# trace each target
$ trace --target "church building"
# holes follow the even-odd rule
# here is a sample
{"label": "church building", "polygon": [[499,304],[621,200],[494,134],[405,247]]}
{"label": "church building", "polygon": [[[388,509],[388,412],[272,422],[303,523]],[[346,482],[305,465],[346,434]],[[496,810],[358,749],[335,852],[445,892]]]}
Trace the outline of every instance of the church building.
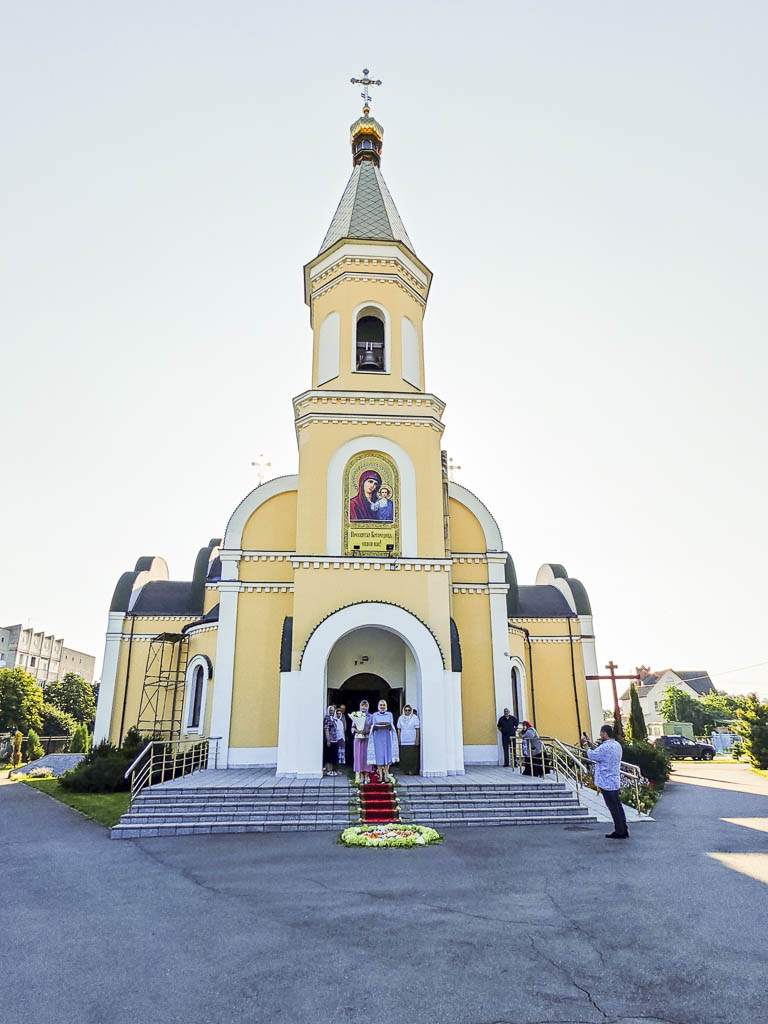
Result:
{"label": "church building", "polygon": [[[322,721],[326,704],[386,700],[396,719],[405,702],[418,709],[421,724],[420,771],[425,777],[463,774],[465,765],[501,763],[496,721],[506,706],[541,733],[574,744],[583,730],[596,734],[603,719],[597,671],[592,613],[586,589],[559,564],[543,563],[532,586],[520,584],[498,522],[481,498],[448,477],[446,453],[441,448],[445,402],[427,389],[422,329],[433,275],[415,250],[380,170],[383,132],[367,101],[350,131],[353,170],[319,251],[304,267],[304,292],[313,336],[312,363],[299,370],[306,388],[292,400],[298,451],[298,472],[261,483],[234,508],[223,534],[200,548],[189,580],[171,580],[163,557],[145,556],[119,578],[111,603],[94,738],[120,742],[131,726],[169,738],[216,738],[216,767],[271,766],[282,776],[319,777],[322,772]],[[489,437],[500,437],[505,424],[489,422]],[[507,537],[510,548],[524,539]]]}

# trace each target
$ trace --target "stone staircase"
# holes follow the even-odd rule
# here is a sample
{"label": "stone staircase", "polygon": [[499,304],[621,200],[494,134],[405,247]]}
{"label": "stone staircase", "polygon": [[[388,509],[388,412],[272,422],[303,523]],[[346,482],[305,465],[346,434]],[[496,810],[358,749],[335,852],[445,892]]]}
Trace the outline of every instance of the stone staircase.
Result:
{"label": "stone staircase", "polygon": [[168,783],[141,790],[128,811],[110,831],[111,839],[132,839],[148,837],[274,831],[340,831],[350,824],[350,804],[354,796],[351,786],[337,784],[332,788],[308,785],[295,788],[277,785],[230,789],[207,787],[177,786]]}
{"label": "stone staircase", "polygon": [[[111,838],[118,839],[222,833],[277,831],[340,831],[357,820],[357,790],[343,777],[314,780],[276,779],[273,768],[199,772],[141,790],[129,810],[111,830]],[[574,792],[565,783],[547,779],[525,778],[496,767],[488,769],[470,768],[464,776],[441,779],[398,776],[396,790],[401,821],[439,827],[591,823],[597,820],[587,807],[581,806]],[[398,814],[378,805],[385,789],[391,802],[390,787],[372,787],[369,799],[362,793],[363,816],[373,820],[390,820]]]}
{"label": "stone staircase", "polygon": [[585,807],[581,806],[574,792],[563,783],[534,779],[505,783],[419,783],[408,779],[408,784],[398,786],[401,821],[441,828],[461,826],[483,826],[592,823],[597,820]]}

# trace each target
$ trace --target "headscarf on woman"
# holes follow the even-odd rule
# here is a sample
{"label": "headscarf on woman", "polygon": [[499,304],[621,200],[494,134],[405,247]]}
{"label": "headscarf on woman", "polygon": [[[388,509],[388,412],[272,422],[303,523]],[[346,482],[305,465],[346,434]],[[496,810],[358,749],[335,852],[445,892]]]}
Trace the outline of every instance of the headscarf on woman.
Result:
{"label": "headscarf on woman", "polygon": [[350,501],[349,515],[350,521],[363,520],[373,520],[377,518],[371,508],[371,504],[366,497],[364,491],[364,485],[367,480],[374,479],[376,483],[376,487],[372,494],[372,500],[377,501],[378,489],[381,485],[382,479],[379,473],[374,470],[366,470],[360,474],[358,482],[358,493]]}

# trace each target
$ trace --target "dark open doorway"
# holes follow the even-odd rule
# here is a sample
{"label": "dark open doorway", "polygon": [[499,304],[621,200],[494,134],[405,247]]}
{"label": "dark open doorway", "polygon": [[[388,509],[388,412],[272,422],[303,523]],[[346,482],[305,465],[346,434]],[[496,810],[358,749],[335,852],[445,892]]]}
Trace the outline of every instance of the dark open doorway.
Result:
{"label": "dark open doorway", "polygon": [[392,713],[395,723],[401,713],[404,699],[403,688],[393,688],[383,678],[372,673],[358,673],[347,679],[341,687],[328,689],[327,704],[345,705],[347,713],[358,710],[361,700],[368,700],[370,712],[376,711],[379,700],[387,700],[388,710]]}

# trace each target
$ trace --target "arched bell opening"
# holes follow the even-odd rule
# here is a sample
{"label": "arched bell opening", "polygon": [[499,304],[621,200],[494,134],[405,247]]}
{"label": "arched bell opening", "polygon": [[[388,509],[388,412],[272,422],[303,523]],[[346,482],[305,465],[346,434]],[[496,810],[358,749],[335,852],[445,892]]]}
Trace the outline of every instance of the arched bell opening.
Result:
{"label": "arched bell opening", "polygon": [[356,348],[355,369],[359,372],[381,373],[386,372],[386,332],[384,320],[379,310],[368,308],[361,309],[357,316],[356,327]]}

